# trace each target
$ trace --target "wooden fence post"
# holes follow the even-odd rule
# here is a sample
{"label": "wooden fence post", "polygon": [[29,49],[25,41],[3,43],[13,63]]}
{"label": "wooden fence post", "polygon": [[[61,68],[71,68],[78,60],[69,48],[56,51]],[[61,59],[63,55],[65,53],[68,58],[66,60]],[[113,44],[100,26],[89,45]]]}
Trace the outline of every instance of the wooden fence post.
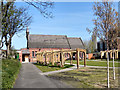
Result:
{"label": "wooden fence post", "polygon": [[51,54],[48,55],[49,59],[48,58],[49,61],[48,61],[50,65],[50,58],[51,58],[50,55]]}
{"label": "wooden fence post", "polygon": [[41,58],[42,64],[43,62],[43,54],[42,52]]}
{"label": "wooden fence post", "polygon": [[77,69],[79,69],[79,48],[76,49],[77,55]]}
{"label": "wooden fence post", "polygon": [[58,53],[58,62],[60,62],[60,53]]}
{"label": "wooden fence post", "polygon": [[40,61],[40,52],[39,54],[39,63]]}
{"label": "wooden fence post", "polygon": [[73,53],[71,51],[70,56],[70,65],[74,64],[72,63],[73,57]]}
{"label": "wooden fence post", "polygon": [[42,60],[42,54],[40,52],[40,63]]}
{"label": "wooden fence post", "polygon": [[101,60],[102,58],[102,51],[100,52],[101,56]]}
{"label": "wooden fence post", "polygon": [[41,52],[40,54],[39,60],[41,63]]}
{"label": "wooden fence post", "polygon": [[47,65],[47,52],[45,55],[45,65]]}
{"label": "wooden fence post", "polygon": [[57,54],[55,52],[55,64],[57,61],[57,56],[56,58]]}
{"label": "wooden fence post", "polygon": [[116,53],[117,55],[116,54],[116,59],[118,59],[118,50],[115,51],[117,51]]}
{"label": "wooden fence post", "polygon": [[50,53],[50,63],[52,63],[52,53]]}
{"label": "wooden fence post", "polygon": [[116,49],[115,51],[115,60],[117,58]]}
{"label": "wooden fence post", "polygon": [[63,67],[63,50],[61,50],[61,67]]}
{"label": "wooden fence post", "polygon": [[110,51],[110,59],[114,58],[113,57],[113,54],[112,56],[113,52]]}
{"label": "wooden fence post", "polygon": [[52,66],[54,66],[54,52],[52,50]]}
{"label": "wooden fence post", "polygon": [[86,51],[84,51],[84,67],[86,67]]}

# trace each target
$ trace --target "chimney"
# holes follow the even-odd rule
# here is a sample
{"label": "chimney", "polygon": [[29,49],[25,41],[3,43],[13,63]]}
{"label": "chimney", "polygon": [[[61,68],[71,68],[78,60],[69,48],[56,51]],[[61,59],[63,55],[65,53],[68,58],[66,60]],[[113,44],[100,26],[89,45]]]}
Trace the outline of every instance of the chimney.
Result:
{"label": "chimney", "polygon": [[28,44],[29,32],[28,26],[26,30],[26,34],[27,44],[27,49],[29,49]]}

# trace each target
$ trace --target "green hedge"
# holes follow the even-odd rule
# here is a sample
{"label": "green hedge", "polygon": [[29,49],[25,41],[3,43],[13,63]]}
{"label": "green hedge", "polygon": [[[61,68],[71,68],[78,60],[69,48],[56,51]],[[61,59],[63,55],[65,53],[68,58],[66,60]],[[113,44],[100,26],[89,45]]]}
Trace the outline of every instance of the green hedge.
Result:
{"label": "green hedge", "polygon": [[14,59],[4,59],[6,60],[2,60],[2,88],[9,88],[7,89],[13,88],[13,86],[14,84],[20,69],[21,65],[21,64],[18,60]]}

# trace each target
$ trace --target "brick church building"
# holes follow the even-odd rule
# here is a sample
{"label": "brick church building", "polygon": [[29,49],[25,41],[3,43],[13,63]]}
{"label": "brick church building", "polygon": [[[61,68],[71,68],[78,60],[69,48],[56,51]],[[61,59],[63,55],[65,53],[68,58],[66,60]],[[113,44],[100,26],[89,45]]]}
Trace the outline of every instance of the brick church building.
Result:
{"label": "brick church building", "polygon": [[29,34],[29,31],[27,27],[26,34],[27,44],[27,48],[22,48],[19,53],[19,58],[20,62],[35,62],[36,60],[37,52],[40,51],[42,52],[43,51],[57,50],[66,49],[73,49],[80,48],[84,49],[84,45],[82,39],[78,37],[77,38],[73,37],[68,37],[65,35],[41,35]]}

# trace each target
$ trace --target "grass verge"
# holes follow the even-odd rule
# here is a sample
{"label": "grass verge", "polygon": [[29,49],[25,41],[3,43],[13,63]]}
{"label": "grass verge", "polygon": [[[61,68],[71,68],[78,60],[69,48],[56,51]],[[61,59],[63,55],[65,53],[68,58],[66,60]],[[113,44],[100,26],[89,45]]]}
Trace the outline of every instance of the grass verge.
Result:
{"label": "grass verge", "polygon": [[2,88],[7,88],[8,89],[13,88],[13,86],[14,84],[20,69],[21,65],[21,64],[18,60],[14,59],[4,59],[6,60],[2,60]]}
{"label": "grass verge", "polygon": [[[78,70],[73,70],[65,72],[63,72],[51,75],[48,75],[48,77],[53,79],[60,80],[67,83],[76,88],[107,88],[107,69],[101,68],[93,68],[83,67]],[[117,79],[113,80],[113,71],[114,70],[110,69],[110,87],[113,88],[118,88],[119,84],[119,81],[118,81],[120,78],[118,80],[119,72],[117,67],[116,70],[116,78]]]}
{"label": "grass verge", "polygon": [[64,67],[57,66],[56,63],[53,67],[52,64],[46,65],[35,63],[34,65],[38,68],[43,72],[46,72],[59,70],[72,67],[75,65],[71,65],[65,64]]}
{"label": "grass verge", "polygon": [[[107,61],[88,61],[87,59],[86,64],[86,65],[91,66],[107,66]],[[120,67],[120,63],[116,62],[115,63],[115,67]],[[79,63],[80,65],[84,65],[84,61],[82,59]],[[72,60],[73,62],[73,64],[77,64],[77,60]],[[113,65],[113,63],[111,62],[109,62],[110,67],[114,66]],[[70,60],[64,62],[69,63],[70,63]]]}

